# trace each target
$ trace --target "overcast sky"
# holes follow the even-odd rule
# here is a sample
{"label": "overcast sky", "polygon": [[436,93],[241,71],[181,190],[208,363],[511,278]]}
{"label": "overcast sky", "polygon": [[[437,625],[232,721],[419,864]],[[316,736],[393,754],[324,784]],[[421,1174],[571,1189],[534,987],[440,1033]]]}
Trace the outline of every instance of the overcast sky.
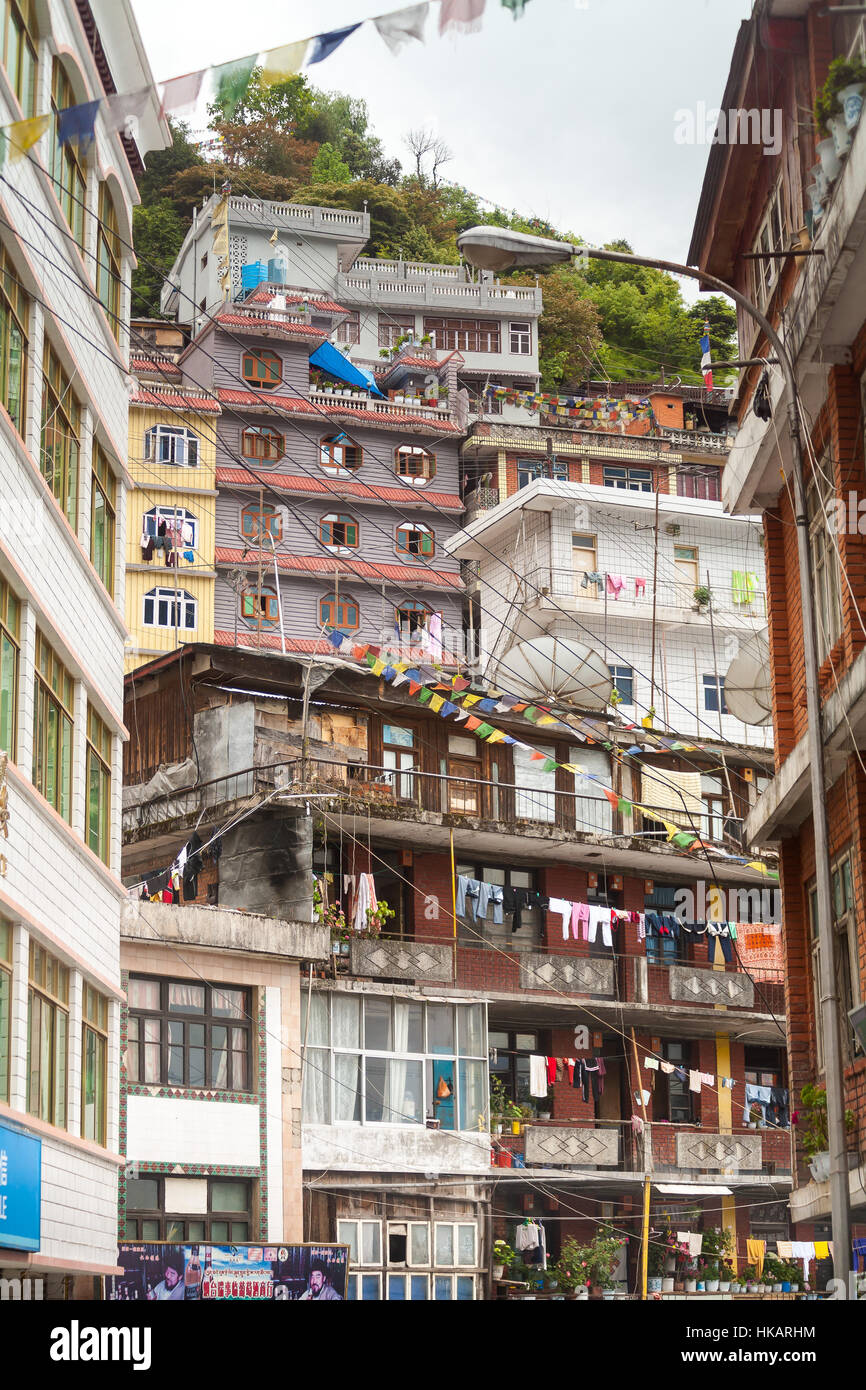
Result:
{"label": "overcast sky", "polygon": [[[529,0],[523,18],[516,20],[494,0],[488,0],[481,33],[438,38],[438,3],[430,5],[426,44],[414,42],[395,58],[371,25],[363,25],[327,60],[304,70],[315,86],[349,93],[367,100],[373,126],[389,153],[409,163],[402,137],[410,127],[433,126],[455,152],[444,174],[490,201],[542,217],[595,243],[623,236],[638,250],[676,260],[685,259],[708,151],[706,144],[685,145],[674,142],[675,111],[720,104],[738,25],[751,11],[751,0]],[[295,0],[289,5],[239,5],[236,0],[132,0],[156,81],[354,22],[399,6],[397,0]]]}

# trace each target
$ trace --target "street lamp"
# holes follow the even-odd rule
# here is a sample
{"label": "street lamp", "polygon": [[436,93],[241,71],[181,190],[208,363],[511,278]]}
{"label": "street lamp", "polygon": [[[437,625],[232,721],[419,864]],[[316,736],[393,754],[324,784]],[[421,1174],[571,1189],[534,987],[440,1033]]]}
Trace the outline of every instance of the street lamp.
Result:
{"label": "street lamp", "polygon": [[468,229],[456,237],[458,249],[470,264],[492,270],[568,263],[576,257],[647,267],[695,279],[729,297],[758,324],[780,366],[785,381],[789,437],[791,445],[803,629],[808,728],[807,733],[815,846],[821,1009],[827,1102],[832,1233],[834,1245],[834,1275],[848,1286],[851,1267],[850,1213],[841,1040],[840,1001],[837,980],[827,813],[824,791],[824,757],[821,726],[813,578],[811,570],[797,385],[793,364],[785,345],[770,322],[746,296],[723,280],[694,267],[628,253],[545,239],[507,229],[481,226]]}

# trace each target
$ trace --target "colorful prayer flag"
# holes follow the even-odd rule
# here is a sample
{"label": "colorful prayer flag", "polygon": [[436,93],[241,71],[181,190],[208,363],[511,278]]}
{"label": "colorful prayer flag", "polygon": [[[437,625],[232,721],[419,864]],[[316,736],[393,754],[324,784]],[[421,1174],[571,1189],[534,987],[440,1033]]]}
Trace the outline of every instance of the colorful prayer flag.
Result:
{"label": "colorful prayer flag", "polygon": [[12,123],[5,129],[8,140],[8,156],[10,162],[14,162],[25,154],[41,137],[48,127],[50,118],[47,114]]}
{"label": "colorful prayer flag", "polygon": [[307,60],[308,65],[322,61],[328,57],[353,33],[360,27],[360,22],[316,36],[313,40],[314,47]]}
{"label": "colorful prayer flag", "polygon": [[254,54],[216,67],[211,71],[214,85],[214,101],[222,109],[225,119],[231,121],[249,86],[251,74],[256,62],[257,54]]}
{"label": "colorful prayer flag", "polygon": [[310,39],[305,39],[266,51],[262,55],[262,68],[260,80],[263,87],[267,87],[284,80],[296,74],[302,68]]}
{"label": "colorful prayer flag", "polygon": [[372,22],[391,52],[396,56],[412,38],[424,42],[424,29],[429,8],[429,3],[423,3],[374,18]]}

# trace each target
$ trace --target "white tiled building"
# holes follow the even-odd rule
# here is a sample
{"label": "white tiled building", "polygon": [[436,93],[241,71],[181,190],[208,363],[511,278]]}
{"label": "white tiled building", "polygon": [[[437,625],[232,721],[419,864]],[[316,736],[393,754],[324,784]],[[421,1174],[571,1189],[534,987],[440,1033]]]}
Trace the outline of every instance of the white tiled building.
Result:
{"label": "white tiled building", "polygon": [[[479,516],[446,545],[448,552],[471,564],[480,640],[481,672],[506,690],[516,645],[544,633],[585,643],[601,654],[617,685],[622,716],[638,723],[654,705],[657,725],[678,733],[771,748],[772,730],[746,725],[725,710],[724,675],[745,640],[766,631],[764,564],[760,528],[749,518],[725,516],[720,503],[660,493],[656,558],[655,494],[600,485],[539,479]],[[711,604],[696,601],[696,591],[709,589]],[[655,667],[652,660],[652,617],[656,617]]]}
{"label": "white tiled building", "polygon": [[[133,138],[111,130],[102,105],[88,149],[57,142],[57,111],[115,94],[153,88],[128,0],[9,0],[4,9],[0,80],[0,125],[51,112],[48,128],[26,158],[6,161],[2,193],[4,224],[0,235],[0,747],[7,755],[8,835],[0,884],[0,1140],[25,1168],[40,1163],[34,1140],[41,1141],[41,1220],[24,1234],[14,1207],[0,1214],[0,1276],[24,1271],[42,1278],[48,1296],[60,1292],[59,1277],[101,1274],[115,1268],[118,1153],[120,839],[124,570],[124,505],[127,441],[127,333],[130,306],[131,212],[143,153],[168,143],[155,91],[147,99]],[[18,1170],[9,1185],[38,1175]],[[85,1278],[77,1292],[89,1297],[93,1285]]]}

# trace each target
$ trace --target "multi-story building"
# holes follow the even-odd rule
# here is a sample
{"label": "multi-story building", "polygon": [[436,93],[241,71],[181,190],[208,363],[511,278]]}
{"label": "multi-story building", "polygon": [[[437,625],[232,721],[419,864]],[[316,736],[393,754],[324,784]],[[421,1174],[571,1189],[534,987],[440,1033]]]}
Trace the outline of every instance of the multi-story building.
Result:
{"label": "multi-story building", "polygon": [[[45,1296],[93,1292],[94,1278],[115,1270],[119,1152],[120,922],[120,809],[122,700],[129,289],[132,266],[131,211],[144,152],[168,144],[169,134],[153,86],[130,5],[124,3],[12,0],[3,11],[2,126],[45,113],[48,126],[28,157],[6,160],[0,308],[3,349],[0,484],[0,732],[8,819],[0,886],[0,1139],[4,1196],[0,1213],[0,1275],[39,1277]],[[59,143],[59,112],[120,93],[138,93],[136,137],[120,132],[107,104],[97,112],[93,141]]]}
{"label": "multi-story building", "polygon": [[[637,1235],[644,1174],[650,1172],[673,1229],[729,1228],[743,1260],[747,1237],[785,1238],[792,1144],[786,1127],[757,1128],[743,1113],[746,1084],[786,1086],[781,972],[741,928],[737,957],[712,959],[703,936],[640,937],[640,914],[684,906],[688,916],[767,920],[775,911],[767,879],[739,857],[690,853],[619,809],[561,767],[548,787],[518,746],[537,734],[515,711],[488,716],[513,742],[481,742],[403,685],[377,678],[359,658],[334,651],[305,660],[269,650],[195,646],[128,675],[127,710],[137,712],[140,740],[128,750],[123,873],[135,883],[172,861],[194,828],[206,839],[225,826],[219,860],[197,884],[198,900],[217,910],[266,910],[286,918],[315,899],[332,935],[331,965],[305,973],[303,1164],[309,1195],[307,1238],[348,1241],[353,1251],[352,1296],[365,1299],[457,1299],[486,1297],[492,1241],[532,1215],[546,1221],[551,1259],[567,1235],[589,1235],[604,1216]],[[574,746],[581,735],[562,722],[542,738],[560,765],[576,757],[608,782],[616,778],[633,733],[601,720],[596,708],[598,744]],[[574,1088],[562,1065],[546,1096],[530,1085],[530,1057],[605,1059],[606,1081],[599,1097]],[[563,936],[559,898],[623,912],[615,944]],[[488,1073],[523,1110],[520,1134],[490,1135]],[[465,878],[502,891],[502,910],[474,916],[458,889]],[[765,752],[725,746],[732,776],[767,766]],[[646,1057],[713,1078],[696,1093],[676,1075],[646,1068]],[[357,893],[370,874],[378,905],[368,917]],[[652,764],[663,786],[683,755]],[[621,1281],[635,1287],[635,1241]],[[705,746],[699,759],[718,767],[718,750]],[[724,892],[724,905],[711,907],[711,883]]]}
{"label": "multi-story building", "polygon": [[[866,32],[851,7],[769,1],[743,23],[734,53],[722,107],[770,112],[778,123],[778,148],[747,140],[713,144],[691,242],[690,261],[740,288],[783,330],[794,365],[806,448],[805,479],[816,618],[834,909],[834,932],[846,1106],[853,1112],[849,1183],[854,1234],[866,1232],[866,1170],[863,1159],[866,1124],[866,1063],[853,1026],[866,996],[862,804],[864,798],[862,692],[866,664],[863,617],[864,377],[866,358],[862,263],[866,193],[866,139],[857,101],[836,123],[835,134],[804,128],[802,113],[814,109],[833,59],[864,60]],[[790,1075],[797,1104],[805,1084],[824,1084],[824,1062],[815,907],[815,851],[810,806],[802,616],[789,431],[781,425],[789,405],[779,370],[748,369],[741,376],[736,403],[740,421],[737,447],[724,472],[724,503],[730,512],[763,512],[767,574],[767,598],[776,774],[746,820],[746,836],[754,845],[779,844],[782,877]],[[800,1239],[828,1238],[829,1184],[816,1162],[810,1171],[798,1145],[797,1179],[790,1213]],[[740,357],[766,356],[766,344],[750,316],[739,310]]]}

